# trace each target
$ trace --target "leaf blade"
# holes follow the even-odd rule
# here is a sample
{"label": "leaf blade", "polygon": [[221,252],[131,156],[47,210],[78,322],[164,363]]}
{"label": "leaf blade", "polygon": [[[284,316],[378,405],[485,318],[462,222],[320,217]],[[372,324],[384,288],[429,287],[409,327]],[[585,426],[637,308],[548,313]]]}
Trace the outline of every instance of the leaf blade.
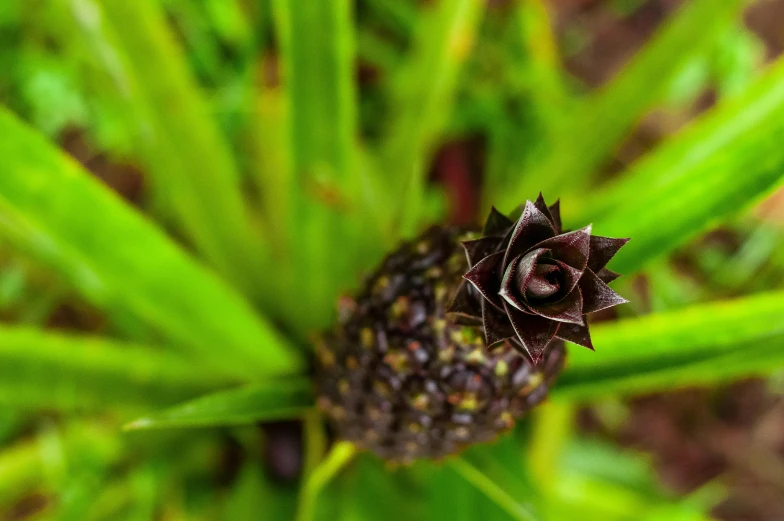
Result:
{"label": "leaf blade", "polygon": [[123,408],[155,407],[173,403],[232,383],[231,379],[215,374],[210,374],[177,356],[145,346],[99,338],[43,332],[35,328],[2,326],[0,330],[0,402],[6,406],[27,409],[52,408],[65,411],[80,410],[90,411],[116,407]]}
{"label": "leaf blade", "polygon": [[124,427],[127,430],[240,425],[263,421],[274,421],[298,417],[313,406],[312,384],[307,378],[279,382],[275,381],[234,389],[225,390],[197,398],[131,422]]}
{"label": "leaf blade", "polygon": [[[0,230],[13,244],[63,273],[88,300],[103,308],[121,307],[156,327],[176,344],[228,371],[247,377],[296,372],[302,361],[277,333],[257,316],[246,302],[209,271],[194,261],[158,229],[128,206],[75,163],[5,109],[0,108],[0,153],[4,159],[4,171],[0,179]],[[224,352],[219,354],[213,346],[221,346]]]}
{"label": "leaf blade", "polygon": [[593,221],[596,232],[602,235],[632,237],[632,241],[621,251],[609,266],[613,270],[628,273],[639,269],[647,262],[671,250],[718,221],[732,215],[781,184],[784,172],[784,150],[780,145],[784,135],[784,60],[779,60],[762,78],[750,86],[742,96],[718,107],[695,122],[683,132],[634,165],[624,177],[601,190],[599,194],[586,201],[574,220],[581,222]]}
{"label": "leaf blade", "polygon": [[[547,150],[543,158],[533,162],[522,182],[505,196],[503,190],[498,193],[504,208],[510,208],[539,192],[563,195],[564,187],[573,192],[585,187],[597,167],[608,157],[638,120],[664,97],[672,79],[680,72],[687,61],[721,34],[730,20],[737,16],[745,0],[733,0],[719,3],[708,0],[697,0],[683,6],[681,10],[674,14],[638,54],[607,84],[590,95],[578,109],[555,131],[552,150]],[[702,28],[698,33],[693,30],[695,26]],[[535,175],[541,171],[546,175]]]}
{"label": "leaf blade", "polygon": [[0,452],[0,506],[5,511],[10,510],[8,502],[18,499],[31,491],[60,492],[83,470],[84,462],[102,462],[98,464],[114,464],[125,454],[125,447],[113,431],[74,421],[62,430],[54,428],[50,425],[41,429],[35,438],[20,442]]}
{"label": "leaf blade", "polygon": [[514,519],[520,521],[537,521],[537,517],[529,510],[525,506],[518,502],[492,480],[464,458],[455,458],[450,461],[450,466],[462,477],[483,493],[497,505],[501,508]]}
{"label": "leaf blade", "polygon": [[469,54],[484,11],[482,2],[477,0],[443,0],[420,17],[415,31],[413,49],[407,60],[401,64],[393,91],[392,105],[400,108],[391,120],[381,151],[384,171],[397,175],[386,183],[391,189],[392,197],[387,196],[389,201],[400,200],[404,202],[392,217],[394,230],[402,224],[407,233],[415,230],[420,209],[417,194],[424,193],[428,166],[439,134],[445,125],[452,106],[458,82],[458,75]]}
{"label": "leaf blade", "polygon": [[238,168],[227,142],[210,113],[208,104],[188,69],[186,58],[167,26],[162,8],[155,2],[127,2],[112,0],[72,0],[72,8],[77,24],[90,49],[94,49],[116,84],[117,95],[132,107],[129,111],[139,128],[137,140],[157,197],[172,210],[180,227],[208,261],[240,288],[252,294],[259,290],[259,270],[251,269],[263,253],[259,239],[249,225],[249,213],[241,192]]}
{"label": "leaf blade", "polygon": [[[288,162],[284,185],[274,187],[285,202],[285,215],[275,215],[277,219],[285,222],[285,254],[289,267],[285,283],[287,290],[308,300],[312,311],[304,316],[298,312],[299,302],[292,302],[287,318],[298,322],[301,329],[325,328],[333,316],[335,299],[340,291],[355,283],[358,266],[367,257],[360,254],[360,248],[374,248],[374,241],[368,239],[368,230],[374,227],[365,197],[365,177],[358,164],[357,89],[354,78],[355,44],[352,3],[346,0],[316,0],[304,3],[293,0],[277,0],[273,3],[283,78],[283,99],[287,117],[284,144]],[[335,255],[334,250],[337,243],[342,244],[343,255]]]}
{"label": "leaf blade", "polygon": [[592,331],[597,353],[577,348],[570,350],[570,362],[554,391],[555,396],[578,399],[604,394],[642,392],[684,385],[710,383],[740,376],[763,374],[784,366],[784,323],[780,320],[784,313],[784,292],[779,291],[729,301],[698,305],[680,310],[596,325]]}

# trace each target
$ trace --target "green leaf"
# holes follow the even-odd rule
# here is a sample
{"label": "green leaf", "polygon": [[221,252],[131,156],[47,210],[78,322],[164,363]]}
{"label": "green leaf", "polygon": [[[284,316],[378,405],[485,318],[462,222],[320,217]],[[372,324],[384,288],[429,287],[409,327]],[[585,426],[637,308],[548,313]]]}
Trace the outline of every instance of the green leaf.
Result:
{"label": "green leaf", "polygon": [[264,472],[261,466],[255,461],[251,460],[245,465],[231,491],[221,508],[220,521],[257,521],[262,512],[270,519],[292,519],[295,501],[294,488],[284,488],[271,482]]}
{"label": "green leaf", "polygon": [[28,487],[33,487],[42,481],[45,477],[44,470],[41,464],[41,451],[38,443],[34,442],[26,442],[10,447],[5,448],[0,454],[0,505],[14,498]]}
{"label": "green leaf", "polygon": [[357,505],[357,498],[358,492],[354,482],[341,478],[332,481],[326,485],[319,496],[317,507],[314,512],[313,521],[363,521],[368,518],[363,517],[358,510]]}
{"label": "green leaf", "polygon": [[[574,117],[572,108],[581,101],[570,95],[566,83],[566,74],[562,67],[552,23],[544,0],[523,0],[512,3],[512,12],[500,12],[495,15],[503,22],[497,22],[485,30],[488,45],[495,39],[501,39],[496,45],[505,47],[500,63],[491,69],[484,52],[476,53],[477,82],[490,83],[484,90],[496,89],[497,78],[487,78],[489,70],[500,69],[503,76],[499,94],[495,94],[494,115],[487,129],[487,165],[483,180],[482,193],[486,209],[499,204],[499,200],[511,186],[517,190],[521,181],[521,171],[538,152],[537,143],[541,146],[553,140],[553,133],[562,127],[564,121]],[[531,181],[541,181],[543,177],[540,172],[533,172]]]}
{"label": "green leaf", "polygon": [[541,110],[545,110],[549,117],[556,118],[556,114],[551,111],[557,103],[561,103],[567,100],[566,86],[563,79],[564,74],[558,50],[557,37],[554,33],[553,23],[545,0],[524,0],[516,3],[516,7],[513,18],[513,26],[521,39],[520,43],[526,54],[526,69],[535,79],[531,84],[530,95],[535,97],[535,103]]}
{"label": "green leaf", "polygon": [[410,32],[416,24],[417,11],[415,2],[411,2],[406,0],[367,0],[365,9],[374,13],[379,22],[385,22],[391,27],[393,27],[403,32]]}
{"label": "green leaf", "polygon": [[19,411],[6,408],[0,411],[0,446],[7,444],[11,440],[25,427],[25,415]]}
{"label": "green leaf", "polygon": [[95,463],[106,464],[116,462],[124,452],[122,445],[112,432],[74,422],[62,432],[51,427],[46,427],[34,438],[4,449],[0,454],[0,507],[5,511],[5,504],[32,490],[45,490],[51,488],[58,490],[86,465]]}
{"label": "green leaf", "polygon": [[675,311],[599,324],[591,329],[596,353],[577,347],[570,348],[568,366],[553,391],[555,396],[578,400],[588,399],[598,395],[639,393],[687,385],[704,384],[751,375],[766,374],[784,366],[784,292],[774,292],[729,301],[700,305]]}
{"label": "green leaf", "polygon": [[393,70],[397,65],[400,59],[400,52],[392,43],[388,41],[376,32],[369,29],[360,27],[357,36],[357,55],[363,61],[368,63],[381,70]]}
{"label": "green leaf", "polygon": [[500,487],[498,483],[491,479],[476,467],[463,458],[458,457],[449,461],[450,467],[470,483],[484,494],[514,519],[520,521],[537,521],[536,516],[526,507]]}
{"label": "green leaf", "polygon": [[344,0],[333,1],[315,0],[305,4],[291,0],[276,0],[276,21],[282,48],[283,73],[291,114],[290,137],[295,170],[302,179],[300,186],[322,183],[341,192],[351,200],[358,198],[361,187],[361,179],[353,161],[357,138],[356,89],[353,77],[355,45],[351,2]]}
{"label": "green leaf", "polygon": [[247,303],[207,270],[189,257],[149,221],[134,211],[66,156],[4,109],[0,108],[0,155],[3,159],[3,174],[0,178],[0,232],[20,247],[61,272],[94,304],[107,309],[121,308],[155,326],[169,339],[205,360],[213,362],[215,368],[251,378],[298,371],[300,360],[279,335],[256,315]]}
{"label": "green leaf", "polygon": [[719,2],[712,0],[696,0],[686,3],[658,32],[619,74],[585,101],[583,105],[553,136],[553,148],[542,157],[532,162],[521,184],[517,180],[513,190],[499,193],[501,207],[512,207],[541,191],[547,196],[562,195],[566,190],[577,191],[586,185],[592,173],[605,161],[637,121],[656,104],[663,100],[672,81],[693,56],[706,48],[725,31],[730,21],[737,16],[746,0],[730,0]]}
{"label": "green leaf", "polygon": [[305,377],[280,381],[270,380],[261,384],[222,391],[197,398],[146,417],[138,419],[126,425],[126,429],[147,429],[218,426],[250,424],[261,421],[272,421],[293,418],[300,416],[313,406],[314,401],[311,381]]}
{"label": "green leaf", "polygon": [[762,221],[754,224],[754,228],[748,231],[744,243],[737,251],[728,258],[723,258],[713,269],[708,271],[710,282],[722,288],[726,288],[734,292],[750,287],[764,289],[770,288],[771,281],[763,275],[766,267],[771,268],[776,272],[776,250],[784,244],[784,234],[776,224],[771,222]]}
{"label": "green leaf", "polygon": [[428,491],[427,514],[424,519],[432,520],[471,521],[477,519],[477,500],[478,490],[458,473],[451,468],[446,467],[434,473]]}
{"label": "green leaf", "polygon": [[682,499],[677,498],[662,487],[650,462],[645,455],[619,450],[617,446],[590,441],[575,441],[570,444],[556,465],[558,477],[552,480],[552,488],[555,493],[547,505],[548,519],[579,519],[603,521],[672,520],[706,521],[711,517],[706,513],[722,500],[723,493],[712,483]]}
{"label": "green leaf", "polygon": [[[274,192],[274,219],[285,223],[285,259],[277,264],[290,268],[280,276],[284,294],[298,295],[296,299],[283,299],[281,305],[290,307],[285,315],[302,330],[325,327],[333,316],[334,302],[339,292],[356,281],[357,263],[369,258],[363,251],[373,247],[374,240],[361,240],[373,226],[367,207],[363,177],[357,161],[358,139],[355,74],[355,44],[352,4],[349,0],[313,0],[305,3],[294,0],[277,0],[274,2],[287,116],[285,146],[288,172],[266,172]],[[303,315],[299,310],[302,299],[309,303],[309,312]],[[335,254],[337,244],[342,253]]]}
{"label": "green leaf", "polygon": [[[719,106],[637,163],[622,178],[597,192],[596,196],[585,201],[582,212],[575,219],[565,218],[569,222],[594,222],[594,232],[602,235],[631,237],[632,241],[621,250],[609,267],[626,274],[637,270],[650,260],[671,250],[712,225],[738,212],[779,185],[784,177],[784,78],[784,60],[779,60],[766,75],[749,87],[743,95]],[[566,209],[572,206],[570,201],[562,206]]]}
{"label": "green leaf", "polygon": [[[205,79],[211,84],[218,83],[225,72],[226,65],[221,56],[221,39],[210,21],[203,2],[198,3],[187,0],[169,0],[162,3],[166,11],[168,20],[174,32],[181,38],[185,53],[194,76]],[[224,4],[232,4],[231,0]]]}
{"label": "green leaf", "polygon": [[127,2],[123,0],[71,0],[75,18],[90,46],[96,52],[114,81],[118,95],[128,99],[139,127],[139,143],[158,197],[174,211],[178,223],[208,261],[240,288],[252,294],[258,277],[264,271],[254,269],[261,254],[260,245],[249,225],[248,213],[240,188],[239,174],[230,149],[210,113],[210,109],[187,67],[187,62],[165,21],[165,15],[158,2]]}
{"label": "green leaf", "polygon": [[533,430],[528,447],[526,458],[527,465],[532,475],[532,479],[543,493],[551,493],[557,480],[557,467],[554,463],[560,459],[567,445],[574,436],[574,428],[575,408],[570,404],[553,401],[535,409]]}
{"label": "green leaf", "polygon": [[142,346],[90,337],[50,333],[31,328],[0,327],[0,401],[4,406],[30,409],[87,410],[116,409],[120,407],[152,407],[170,404],[230,384],[230,380],[219,377],[172,354]]}
{"label": "green leaf", "polygon": [[403,204],[393,202],[393,208],[398,209],[393,225],[396,230],[403,222],[404,233],[414,231],[420,210],[418,194],[423,194],[430,160],[439,135],[449,118],[458,81],[458,73],[470,53],[478,26],[482,18],[484,3],[480,0],[442,0],[432,6],[421,16],[415,32],[412,53],[401,66],[393,85],[391,104],[395,108],[382,152],[382,168],[389,179],[387,186],[392,187],[388,201],[402,200]]}
{"label": "green leaf", "polygon": [[[402,519],[413,521],[437,521],[454,512],[456,508],[441,512],[441,517],[437,516],[433,503],[438,502],[436,483],[431,482],[426,490],[419,487],[421,480],[417,480],[412,467],[404,467],[393,469],[383,460],[368,452],[361,452],[357,457],[345,477],[341,477],[341,481],[348,481],[353,488],[355,508],[359,520],[372,519],[376,521],[395,521]],[[426,462],[414,462],[414,467],[419,466]],[[459,505],[464,501],[456,500],[455,503]],[[460,518],[448,518],[456,521]],[[431,469],[436,465],[430,464]]]}

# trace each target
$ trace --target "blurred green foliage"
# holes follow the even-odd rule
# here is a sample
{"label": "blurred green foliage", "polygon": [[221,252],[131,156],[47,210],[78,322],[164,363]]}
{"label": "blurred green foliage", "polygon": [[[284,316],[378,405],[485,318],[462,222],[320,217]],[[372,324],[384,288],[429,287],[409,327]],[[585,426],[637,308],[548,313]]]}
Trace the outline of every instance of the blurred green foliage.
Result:
{"label": "blurred green foliage", "polygon": [[[782,184],[784,173],[784,61],[765,62],[763,44],[743,24],[744,1],[687,0],[612,79],[594,89],[569,73],[563,62],[585,41],[577,27],[554,33],[553,5],[542,0],[307,0],[11,0],[0,3],[0,239],[0,493],[0,511],[11,519],[70,520],[416,519],[561,520],[706,520],[724,491],[714,482],[683,498],[664,490],[646,458],[580,435],[574,424],[575,406],[593,400],[771,373],[783,367],[784,244],[780,227],[745,211]],[[482,144],[481,206],[509,209],[542,190],[548,198],[563,197],[566,226],[593,224],[600,234],[634,237],[613,266],[628,276],[619,286],[631,295],[644,275],[650,299],[628,305],[624,319],[595,326],[596,353],[575,350],[551,401],[508,436],[448,461],[393,469],[341,442],[328,449],[322,421],[314,411],[307,367],[312,334],[333,322],[336,297],[354,289],[390,247],[433,222],[444,221],[446,195],[431,179],[434,161],[442,145],[472,140]],[[284,484],[258,463],[274,448],[253,423],[304,418],[305,474]],[[135,164],[143,173],[143,193],[135,208],[69,155],[67,136],[76,135],[91,155],[114,165]],[[693,120],[628,166],[619,152],[651,114]],[[733,249],[702,243],[699,235],[720,225],[739,239]],[[57,311],[77,308],[70,332],[55,331]],[[607,2],[619,18],[642,7],[641,0]],[[672,262],[675,254],[699,275],[689,277]],[[716,104],[693,117],[707,91]]]}

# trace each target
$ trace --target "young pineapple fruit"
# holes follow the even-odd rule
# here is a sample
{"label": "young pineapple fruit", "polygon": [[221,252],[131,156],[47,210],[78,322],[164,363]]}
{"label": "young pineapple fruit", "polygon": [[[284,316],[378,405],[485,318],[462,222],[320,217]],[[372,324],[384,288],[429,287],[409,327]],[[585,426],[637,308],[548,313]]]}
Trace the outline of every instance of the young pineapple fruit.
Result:
{"label": "young pineapple fruit", "polygon": [[328,417],[338,436],[389,461],[409,462],[417,458],[439,458],[457,452],[468,445],[491,440],[512,427],[517,419],[544,399],[565,362],[564,339],[592,349],[585,314],[626,302],[606,285],[618,275],[605,268],[606,263],[628,240],[591,236],[589,227],[562,234],[558,202],[548,208],[541,195],[535,202],[527,201],[516,221],[492,210],[482,233],[435,226],[387,257],[355,300],[342,302],[340,322],[334,331],[322,338],[317,347],[319,405]]}

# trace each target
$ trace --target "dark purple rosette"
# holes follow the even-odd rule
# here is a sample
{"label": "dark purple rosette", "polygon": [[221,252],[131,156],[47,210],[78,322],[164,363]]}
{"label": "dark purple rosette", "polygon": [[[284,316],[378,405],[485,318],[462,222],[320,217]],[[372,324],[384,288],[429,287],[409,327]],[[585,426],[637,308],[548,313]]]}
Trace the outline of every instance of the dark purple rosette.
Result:
{"label": "dark purple rosette", "polygon": [[508,339],[519,350],[526,353],[536,362],[542,358],[549,343],[556,337],[593,349],[585,314],[628,302],[606,284],[619,276],[605,267],[610,260],[628,240],[603,237],[591,235],[591,226],[563,234],[560,218],[559,201],[548,207],[541,194],[535,202],[527,201],[517,221],[503,215],[493,208],[488,218],[481,238],[463,242],[470,269],[464,275],[464,280],[456,293],[449,310],[470,319],[482,319],[488,348]]}

